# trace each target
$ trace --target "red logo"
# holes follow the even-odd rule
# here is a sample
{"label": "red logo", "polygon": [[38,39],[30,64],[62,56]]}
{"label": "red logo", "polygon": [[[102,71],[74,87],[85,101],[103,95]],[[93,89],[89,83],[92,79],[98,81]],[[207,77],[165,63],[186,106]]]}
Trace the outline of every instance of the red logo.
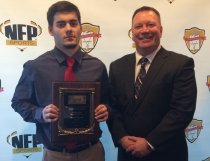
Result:
{"label": "red logo", "polygon": [[210,75],[207,76],[207,80],[206,84],[210,92]]}

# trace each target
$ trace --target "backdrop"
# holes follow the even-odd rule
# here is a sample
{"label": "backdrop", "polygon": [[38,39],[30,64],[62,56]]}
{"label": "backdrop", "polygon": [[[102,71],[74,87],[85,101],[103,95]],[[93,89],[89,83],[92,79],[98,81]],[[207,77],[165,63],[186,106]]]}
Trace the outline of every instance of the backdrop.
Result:
{"label": "backdrop", "polygon": [[[128,32],[131,26],[131,18],[135,9],[144,5],[152,6],[159,10],[162,16],[163,36],[161,43],[166,49],[178,52],[193,58],[195,62],[195,67],[198,91],[197,108],[193,120],[186,129],[186,137],[189,148],[189,161],[210,161],[210,149],[209,145],[210,135],[210,97],[209,89],[210,87],[210,65],[209,61],[210,55],[210,42],[208,38],[210,33],[210,23],[209,19],[210,11],[209,9],[210,5],[210,0],[71,0],[79,7],[82,17],[83,28],[82,39],[80,45],[87,53],[100,59],[106,64],[108,70],[111,62],[124,55],[135,51],[133,44]],[[34,124],[24,122],[22,118],[11,108],[11,100],[17,83],[21,75],[23,63],[28,60],[36,58],[47,50],[51,50],[54,46],[54,42],[53,37],[49,36],[47,26],[46,13],[50,5],[57,0],[45,0],[41,1],[29,0],[0,0],[0,59],[1,63],[0,68],[0,108],[1,112],[0,123],[1,130],[0,131],[0,161],[36,161],[41,160],[42,150],[42,144],[37,143],[35,139],[35,128]],[[113,145],[111,138],[105,123],[102,123],[103,135],[101,139],[105,147],[106,157],[106,161],[116,161],[116,154],[117,150]]]}

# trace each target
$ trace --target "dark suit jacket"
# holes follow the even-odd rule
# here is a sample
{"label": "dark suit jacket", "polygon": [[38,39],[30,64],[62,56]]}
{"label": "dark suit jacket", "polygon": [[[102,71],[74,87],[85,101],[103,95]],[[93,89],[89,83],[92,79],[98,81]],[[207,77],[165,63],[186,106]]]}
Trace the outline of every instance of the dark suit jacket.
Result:
{"label": "dark suit jacket", "polygon": [[[120,161],[187,161],[188,156],[187,147],[184,130],[192,120],[195,109],[197,92],[194,69],[194,63],[193,59],[183,55],[168,51],[163,48],[162,47],[153,60],[145,78],[142,86],[139,99],[136,101],[134,100],[135,54],[133,53],[125,56],[111,63],[109,77],[110,77],[111,99],[110,105],[112,110],[108,125],[110,131],[114,142],[116,146],[119,146],[119,151],[118,156]],[[126,135],[137,136],[146,138],[146,140],[154,146],[156,150],[146,157],[141,159],[133,157],[130,154],[125,152],[118,144],[119,139]]]}

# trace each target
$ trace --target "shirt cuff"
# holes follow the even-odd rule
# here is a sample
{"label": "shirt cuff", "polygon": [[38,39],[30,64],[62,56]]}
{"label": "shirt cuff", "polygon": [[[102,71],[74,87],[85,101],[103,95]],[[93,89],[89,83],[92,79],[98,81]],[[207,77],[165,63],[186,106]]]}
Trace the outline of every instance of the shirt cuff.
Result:
{"label": "shirt cuff", "polygon": [[42,116],[42,114],[43,108],[40,107],[36,109],[35,114],[35,120],[40,123],[44,123],[45,122]]}

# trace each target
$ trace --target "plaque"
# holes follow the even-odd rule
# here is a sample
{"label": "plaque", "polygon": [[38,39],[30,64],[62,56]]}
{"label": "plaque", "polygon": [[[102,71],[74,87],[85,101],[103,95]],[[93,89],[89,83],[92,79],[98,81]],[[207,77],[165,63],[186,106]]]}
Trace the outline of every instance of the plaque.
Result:
{"label": "plaque", "polygon": [[98,140],[99,135],[100,131],[98,122],[94,118],[94,113],[95,107],[99,104],[100,100],[100,82],[52,82],[52,92],[53,104],[59,108],[59,114],[58,121],[51,123],[51,141],[55,143],[58,142],[68,142],[75,141],[73,142],[87,141],[87,142],[91,141]]}

